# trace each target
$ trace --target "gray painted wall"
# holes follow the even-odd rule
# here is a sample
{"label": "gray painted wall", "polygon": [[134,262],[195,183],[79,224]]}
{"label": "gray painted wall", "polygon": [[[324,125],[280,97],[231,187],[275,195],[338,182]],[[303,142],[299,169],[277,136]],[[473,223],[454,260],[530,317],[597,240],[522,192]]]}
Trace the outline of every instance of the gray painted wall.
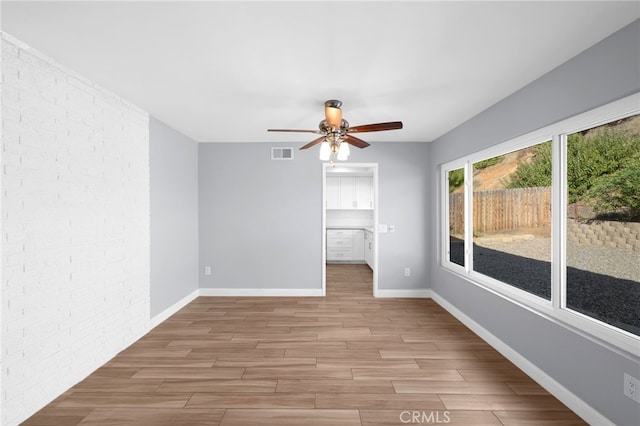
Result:
{"label": "gray painted wall", "polygon": [[197,143],[152,117],[150,123],[150,198],[151,220],[151,284],[150,313],[152,318],[191,293],[198,289],[198,176]]}
{"label": "gray painted wall", "polygon": [[[440,164],[608,103],[640,90],[640,21],[636,21],[435,141],[432,145],[429,167],[432,179],[431,194],[437,194]],[[431,282],[434,291],[522,355],[584,401],[615,423],[622,425],[640,424],[640,405],[623,395],[622,385],[623,372],[640,377],[640,359],[629,354],[620,353],[547,320],[449,273],[439,266],[439,261],[434,254],[431,261]],[[431,235],[438,236],[438,223],[435,219],[431,224]],[[435,255],[438,245],[438,238],[432,238],[431,249]],[[433,218],[439,217],[435,202],[430,210]]]}
{"label": "gray painted wall", "polygon": [[[199,144],[200,288],[321,289],[322,207],[322,169],[317,150],[301,151],[296,149],[304,143],[284,143],[208,144]],[[396,233],[380,234],[379,255],[379,289],[423,289],[428,287],[428,229],[430,201],[428,197],[429,175],[424,166],[428,160],[429,145],[419,143],[375,143],[365,150],[352,150],[349,163],[379,163],[379,222],[396,225]],[[296,147],[293,161],[270,161],[271,146]],[[405,278],[402,273],[405,266],[412,267],[412,276]],[[212,276],[204,276],[204,266],[212,266]]]}

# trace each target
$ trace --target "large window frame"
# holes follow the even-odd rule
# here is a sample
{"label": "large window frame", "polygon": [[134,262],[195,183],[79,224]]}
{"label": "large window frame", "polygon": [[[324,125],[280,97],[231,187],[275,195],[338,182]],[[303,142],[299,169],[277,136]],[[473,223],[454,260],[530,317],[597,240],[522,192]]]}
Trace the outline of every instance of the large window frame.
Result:
{"label": "large window frame", "polygon": [[[470,282],[524,307],[560,325],[590,336],[637,356],[640,345],[640,337],[621,329],[570,309],[566,307],[566,287],[567,185],[567,135],[640,113],[640,91],[622,99],[542,128],[446,163],[440,166],[440,234],[439,254],[440,264],[444,269],[461,277]],[[533,146],[550,140],[552,144],[551,235],[551,301],[475,271],[473,265],[473,163]],[[464,267],[449,260],[449,171],[464,168]]]}

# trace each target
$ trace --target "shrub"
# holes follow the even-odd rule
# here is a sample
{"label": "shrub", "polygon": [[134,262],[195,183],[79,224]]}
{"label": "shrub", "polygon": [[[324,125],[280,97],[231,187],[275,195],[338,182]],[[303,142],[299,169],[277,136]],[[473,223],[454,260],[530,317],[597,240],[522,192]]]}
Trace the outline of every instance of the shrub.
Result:
{"label": "shrub", "polygon": [[579,201],[590,202],[594,195],[592,189],[597,183],[599,179],[615,173],[626,167],[629,159],[640,156],[640,138],[632,136],[626,133],[617,132],[610,129],[606,129],[588,137],[579,133],[568,135],[567,148],[567,177],[569,190],[568,194],[570,203]]}
{"label": "shrub", "polygon": [[640,219],[640,157],[628,159],[620,169],[610,174],[602,176],[596,180],[593,186],[588,190],[586,194],[590,199],[590,203],[593,204],[597,213],[604,216],[616,214],[627,220],[636,220]]}
{"label": "shrub", "polygon": [[451,193],[452,192],[464,184],[464,169],[455,169],[457,170],[450,171],[449,174],[449,192]]}
{"label": "shrub", "polygon": [[[628,218],[640,218],[640,136],[633,135],[610,126],[603,126],[584,133],[571,134],[567,138],[567,179],[569,203],[584,202],[592,205],[598,214],[621,213]],[[551,186],[551,142],[546,142],[535,147],[533,161],[521,163],[505,184],[507,188],[517,188]]]}
{"label": "shrub", "polygon": [[534,158],[529,162],[520,162],[516,170],[505,184],[506,188],[518,188],[541,187],[551,186],[552,156],[551,141],[534,146]]}
{"label": "shrub", "polygon": [[478,171],[494,165],[497,164],[503,160],[504,156],[504,155],[500,156],[494,157],[484,160],[478,162],[473,164],[474,172]]}

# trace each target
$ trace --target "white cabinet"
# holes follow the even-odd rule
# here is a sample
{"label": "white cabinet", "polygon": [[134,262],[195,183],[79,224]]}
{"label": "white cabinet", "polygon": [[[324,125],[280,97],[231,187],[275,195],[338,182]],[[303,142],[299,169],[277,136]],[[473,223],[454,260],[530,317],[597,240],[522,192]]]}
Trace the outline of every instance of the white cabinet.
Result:
{"label": "white cabinet", "polygon": [[373,270],[374,266],[374,233],[368,230],[364,230],[364,259],[367,265]]}
{"label": "white cabinet", "polygon": [[357,203],[355,197],[355,177],[340,177],[340,191],[339,189],[340,207],[342,209],[352,209],[357,208]]}
{"label": "white cabinet", "polygon": [[330,229],[326,231],[326,258],[327,262],[343,261],[356,262],[360,262],[364,261],[365,244],[364,239],[364,231],[355,229]]}
{"label": "white cabinet", "polygon": [[365,247],[364,234],[364,230],[353,230],[352,256],[354,261],[364,261],[365,259],[364,254],[365,256]]}
{"label": "white cabinet", "polygon": [[356,208],[361,209],[373,209],[373,177],[355,177],[355,200]]}
{"label": "white cabinet", "polygon": [[326,177],[326,200],[328,209],[373,209],[373,181],[372,177],[353,177],[349,176],[333,177]]}
{"label": "white cabinet", "polygon": [[340,177],[326,177],[326,197],[327,209],[340,209]]}
{"label": "white cabinet", "polygon": [[353,258],[353,252],[352,248],[353,244],[353,230],[348,230],[327,230],[326,235],[326,245],[327,249],[326,258],[328,262],[335,261],[351,261]]}

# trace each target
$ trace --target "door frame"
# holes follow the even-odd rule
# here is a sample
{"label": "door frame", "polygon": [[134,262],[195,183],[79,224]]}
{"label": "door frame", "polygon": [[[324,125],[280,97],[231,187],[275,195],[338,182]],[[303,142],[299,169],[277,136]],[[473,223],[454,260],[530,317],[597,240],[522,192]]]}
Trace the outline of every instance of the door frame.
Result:
{"label": "door frame", "polygon": [[[373,282],[372,293],[374,297],[377,297],[378,291],[378,277],[379,263],[378,259],[379,247],[378,231],[379,189],[378,185],[379,177],[378,163],[340,163],[340,165],[351,168],[362,168],[371,169],[373,173],[373,195],[374,199],[373,216],[373,239],[374,243],[373,264]],[[327,171],[335,167],[329,163],[322,163],[322,203],[321,246],[321,265],[322,297],[326,297],[326,208],[327,204],[326,193],[326,183]]]}

